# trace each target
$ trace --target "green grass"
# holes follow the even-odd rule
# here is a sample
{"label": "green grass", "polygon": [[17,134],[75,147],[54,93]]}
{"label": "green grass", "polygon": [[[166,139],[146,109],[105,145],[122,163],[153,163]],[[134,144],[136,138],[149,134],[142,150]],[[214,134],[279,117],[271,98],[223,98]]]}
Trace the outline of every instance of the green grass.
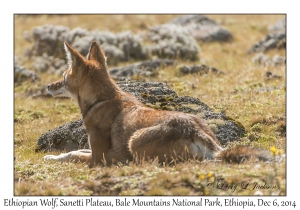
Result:
{"label": "green grass", "polygon": [[[80,112],[75,102],[69,99],[41,98],[34,99],[28,96],[28,92],[38,89],[40,85],[44,85],[59,79],[58,75],[40,74],[41,80],[33,85],[30,81],[15,85],[14,130],[14,191],[15,195],[252,195],[260,191],[265,195],[286,195],[286,167],[284,162],[276,165],[263,163],[247,163],[238,165],[215,162],[206,162],[200,163],[193,160],[185,163],[178,163],[171,165],[159,165],[156,161],[148,162],[142,160],[129,163],[125,165],[115,165],[108,167],[98,167],[90,169],[85,164],[47,162],[43,161],[44,153],[35,153],[34,149],[40,134],[72,120],[81,118]],[[260,66],[251,62],[252,55],[246,53],[251,46],[266,35],[268,26],[280,19],[284,15],[208,15],[232,32],[235,39],[230,43],[198,43],[201,48],[200,63],[215,67],[227,73],[218,76],[211,73],[204,75],[180,75],[175,67],[169,67],[164,70],[159,71],[157,77],[141,78],[150,81],[164,81],[180,95],[189,95],[198,98],[215,110],[224,112],[229,116],[238,121],[245,127],[247,133],[242,139],[242,144],[248,144],[267,149],[273,146],[286,151],[286,87],[270,91],[256,92],[260,88],[285,86],[285,66]],[[124,30],[131,30],[135,32],[145,29],[150,25],[161,24],[173,19],[176,15],[101,15],[97,16],[89,15],[42,15],[40,16],[15,16],[15,53],[24,62],[24,66],[30,68],[32,60],[24,58],[22,54],[25,48],[33,45],[24,41],[23,32],[44,24],[64,25],[71,28],[80,27],[90,30],[96,29],[117,32]],[[244,181],[275,186],[277,190],[242,190],[239,185]],[[281,80],[265,80],[264,75],[266,70],[283,77]],[[230,186],[237,186],[236,190],[228,189],[218,189],[217,184],[222,180]],[[273,50],[265,53],[270,56],[277,54],[285,56],[285,49]],[[194,64],[198,62],[179,61],[180,64]]]}

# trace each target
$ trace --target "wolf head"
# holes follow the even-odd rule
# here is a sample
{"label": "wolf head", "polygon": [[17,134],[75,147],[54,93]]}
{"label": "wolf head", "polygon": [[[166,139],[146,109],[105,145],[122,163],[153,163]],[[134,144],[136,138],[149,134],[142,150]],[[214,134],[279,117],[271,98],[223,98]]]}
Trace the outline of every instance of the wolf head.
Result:
{"label": "wolf head", "polygon": [[63,73],[63,78],[60,80],[52,83],[47,86],[47,88],[50,94],[55,97],[70,97],[74,99],[79,102],[81,96],[85,94],[91,97],[96,97],[95,94],[91,94],[94,92],[93,88],[97,88],[98,84],[104,79],[108,77],[107,67],[106,62],[106,58],[103,51],[98,43],[94,41],[91,45],[88,54],[86,58],[81,55],[78,51],[73,48],[65,41],[64,46],[66,53],[68,65],[68,69]]}

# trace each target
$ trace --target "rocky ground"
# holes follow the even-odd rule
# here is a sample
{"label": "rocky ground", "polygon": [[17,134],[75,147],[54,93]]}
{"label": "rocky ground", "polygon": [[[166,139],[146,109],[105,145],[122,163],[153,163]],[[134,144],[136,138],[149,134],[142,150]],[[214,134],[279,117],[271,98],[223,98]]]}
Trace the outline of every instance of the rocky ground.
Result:
{"label": "rocky ground", "polygon": [[65,53],[63,47],[63,42],[66,41],[83,55],[87,55],[89,48],[89,43],[95,40],[100,43],[108,58],[109,65],[115,65],[121,62],[127,61],[146,60],[154,56],[161,58],[174,59],[178,59],[195,61],[200,58],[200,48],[197,43],[197,39],[205,42],[210,41],[218,41],[222,42],[232,40],[233,38],[232,34],[214,21],[202,15],[184,15],[162,25],[149,26],[147,30],[141,31],[135,34],[130,31],[125,31],[117,33],[106,31],[93,30],[91,31],[81,28],[70,29],[65,26],[44,25],[35,27],[30,31],[24,31],[24,37],[28,42],[32,43],[32,47],[25,50],[25,55],[32,60],[32,69],[37,72],[46,72],[61,74],[66,67],[65,60]]}

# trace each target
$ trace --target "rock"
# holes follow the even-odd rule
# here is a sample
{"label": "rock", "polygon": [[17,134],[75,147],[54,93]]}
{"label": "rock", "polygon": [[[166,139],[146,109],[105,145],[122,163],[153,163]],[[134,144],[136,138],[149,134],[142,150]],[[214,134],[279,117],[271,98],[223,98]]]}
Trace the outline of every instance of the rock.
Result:
{"label": "rock", "polygon": [[274,57],[272,58],[271,58],[268,56],[262,53],[259,53],[255,55],[252,59],[253,62],[258,64],[266,66],[271,65],[275,66],[284,65],[286,62],[286,58],[279,55],[272,56]]}
{"label": "rock", "polygon": [[18,64],[15,64],[14,69],[14,82],[21,82],[25,80],[31,79],[32,82],[36,82],[34,81],[39,80],[39,78],[38,76],[34,71],[26,69],[26,68]]}
{"label": "rock", "polygon": [[265,77],[267,80],[276,79],[281,79],[282,77],[283,76],[278,76],[278,75],[271,73],[273,72],[267,71],[265,75]]}
{"label": "rock", "polygon": [[146,35],[146,39],[153,43],[145,47],[148,54],[157,56],[160,58],[177,59],[181,59],[194,61],[199,59],[199,55],[200,49],[196,41],[192,35],[183,27],[178,26],[171,24],[167,24],[163,25],[153,26],[149,28],[149,31]]}
{"label": "rock", "polygon": [[41,135],[35,148],[35,151],[40,151],[40,150],[44,151],[61,150],[71,151],[76,150],[79,148],[87,149],[89,148],[87,140],[87,134],[85,128],[84,128],[82,119],[76,121],[74,121],[58,127]]}
{"label": "rock", "polygon": [[[24,38],[29,42],[33,42],[33,48],[25,50],[26,55],[33,58],[33,69],[42,72],[59,70],[58,73],[61,73],[61,68],[62,64],[61,60],[65,61],[65,53],[63,45],[65,40],[82,54],[86,55],[89,49],[90,43],[95,40],[99,43],[109,59],[108,60],[108,65],[115,65],[120,62],[135,60],[143,60],[148,59],[152,56],[157,56],[161,58],[177,59],[198,60],[200,49],[195,40],[186,30],[181,27],[174,25],[151,27],[148,32],[135,34],[130,31],[125,31],[118,33],[114,33],[107,31],[102,31],[96,30],[90,31],[80,28],[76,28],[72,30],[64,26],[43,25],[34,28],[31,33],[27,31],[24,34]],[[56,59],[60,61],[52,63]],[[146,39],[146,44],[144,44],[144,39]],[[50,57],[52,61],[48,61]]]}
{"label": "rock", "polygon": [[184,74],[194,74],[194,73],[202,75],[207,73],[212,72],[216,74],[225,74],[224,72],[214,67],[206,66],[208,65],[200,64],[202,65],[197,65],[187,66],[183,65],[179,67],[179,71]]}
{"label": "rock", "polygon": [[49,56],[57,57],[61,59],[65,59],[65,52],[63,46],[64,41],[66,41],[70,44],[82,54],[86,55],[88,52],[90,44],[94,40],[100,43],[102,47],[106,54],[106,56],[110,58],[108,61],[111,63],[115,63],[121,61],[127,61],[132,58],[135,59],[142,59],[146,58],[146,52],[143,48],[141,44],[142,40],[140,36],[136,35],[129,31],[126,31],[115,34],[111,32],[107,31],[97,31],[99,30],[89,31],[84,29],[78,28],[71,30],[68,27],[62,26],[44,25],[36,27],[32,30],[32,35],[29,35],[27,31],[24,38],[27,40],[33,40],[34,44],[28,55],[41,56],[45,53]]}
{"label": "rock", "polygon": [[252,58],[252,62],[257,63],[255,64],[266,65],[270,65],[272,63],[270,58],[264,54],[263,53],[259,53],[257,54]]}
{"label": "rock", "polygon": [[286,64],[286,58],[279,55],[274,55],[272,60],[274,65],[279,65]]}
{"label": "rock", "polygon": [[205,42],[214,42],[212,41],[225,42],[232,41],[233,39],[233,35],[227,30],[218,24],[213,20],[205,16],[201,15],[184,15],[177,18],[176,18],[168,23],[166,24],[173,24],[177,26],[181,26],[183,27],[197,40]]}
{"label": "rock", "polygon": [[[167,84],[160,82],[146,82],[130,81],[125,80],[117,82],[121,89],[132,94],[142,102],[148,106],[158,109],[178,111],[195,114],[202,118],[211,128],[220,142],[223,145],[230,141],[239,140],[245,133],[245,129],[241,124],[228,116],[224,113],[215,112],[208,106],[199,100],[200,99],[187,96],[179,97],[176,92],[168,87]],[[86,131],[83,125],[82,119],[73,121],[42,134],[39,138],[36,147],[36,151],[62,150],[65,149],[68,151],[76,149],[88,148]]]}
{"label": "rock", "polygon": [[[174,66],[178,63],[173,60],[163,59],[154,59],[156,60],[151,60],[140,62],[139,62],[121,67],[117,67],[111,68],[109,70],[110,75],[115,79],[121,80],[124,79],[130,79],[131,77],[140,76],[154,76],[157,74],[157,70],[166,68],[168,66],[174,65]],[[195,73],[201,75],[206,74],[210,72],[214,73],[218,75],[225,74],[224,72],[214,67],[209,66],[202,64],[198,64],[200,65],[193,65],[189,66],[183,65],[178,66],[178,69],[180,73],[185,74],[193,74]]]}
{"label": "rock", "polygon": [[44,52],[42,56],[32,56],[32,67],[35,71],[40,72],[46,72],[52,74],[62,75],[65,70],[67,69],[67,65],[65,60],[53,56],[49,56],[49,55],[45,53]]}
{"label": "rock", "polygon": [[[115,34],[111,32],[107,31],[100,31],[94,30],[96,31],[87,31],[79,37],[75,32],[71,32],[76,36],[70,44],[82,54],[85,55],[87,54],[90,46],[90,43],[95,40],[100,43],[101,47],[109,58],[108,60],[109,64],[116,64],[121,61],[128,61],[132,59],[136,60],[137,59],[143,59],[147,58],[146,52],[142,44],[142,38],[138,35],[133,34],[131,31],[126,31]],[[83,30],[81,29],[75,29],[78,30]]]}
{"label": "rock", "polygon": [[286,29],[286,18],[283,18],[279,20],[273,25],[268,27],[268,31],[271,32],[285,31]]}
{"label": "rock", "polygon": [[[252,91],[256,92],[254,93],[269,92],[277,90],[285,90],[286,88],[286,86],[284,85],[279,85],[281,86],[267,87],[261,87],[251,90]],[[250,91],[246,91],[244,92],[248,92]]]}
{"label": "rock", "polygon": [[49,60],[42,57],[36,57],[32,63],[32,68],[36,71],[42,72],[46,72],[51,65],[51,64]]}
{"label": "rock", "polygon": [[127,78],[128,79],[132,76],[153,76],[157,74],[157,70],[160,68],[166,68],[167,66],[174,65],[174,61],[173,60],[163,59],[158,59],[154,60],[149,60],[141,62],[139,62],[129,65],[122,67],[117,67],[108,69],[110,74],[113,78],[118,79],[123,79]]}
{"label": "rock", "polygon": [[269,32],[266,37],[252,46],[248,52],[250,55],[250,53],[259,52],[265,52],[271,49],[277,48],[278,49],[282,48],[286,48],[286,23],[285,25],[286,20],[285,19],[281,19],[274,25],[269,27]]}
{"label": "rock", "polygon": [[40,85],[40,87],[36,90],[30,90],[29,89],[28,96],[31,96],[33,98],[37,98],[44,97],[44,98],[48,97],[50,97],[48,98],[53,97],[48,91],[46,86],[44,85]]}
{"label": "rock", "polygon": [[[40,26],[33,28],[32,33],[32,35],[34,43],[33,47],[31,50],[31,54],[37,56],[41,56],[45,53],[49,55],[53,55],[57,57],[63,56],[65,54],[62,50],[63,42],[65,41],[69,41],[68,37],[69,29],[68,27],[63,26],[43,25],[44,26]],[[26,38],[27,40],[31,38],[29,37],[28,33]]]}
{"label": "rock", "polygon": [[259,64],[266,64],[268,63],[270,59],[263,53],[258,53],[252,58],[252,62]]}
{"label": "rock", "polygon": [[153,43],[145,46],[147,54],[155,55],[161,58],[178,59],[178,58],[187,60],[196,61],[199,57],[200,49],[196,41],[197,40],[205,42],[210,42],[214,41],[225,42],[233,40],[232,34],[227,30],[222,27],[214,21],[202,15],[183,15],[165,24],[149,27],[149,32],[146,32],[146,39]]}
{"label": "rock", "polygon": [[278,48],[276,49],[285,48],[286,46],[286,33],[284,32],[275,32],[277,33],[269,34],[264,38],[260,41],[252,46],[248,53],[259,52],[265,52],[271,49]]}

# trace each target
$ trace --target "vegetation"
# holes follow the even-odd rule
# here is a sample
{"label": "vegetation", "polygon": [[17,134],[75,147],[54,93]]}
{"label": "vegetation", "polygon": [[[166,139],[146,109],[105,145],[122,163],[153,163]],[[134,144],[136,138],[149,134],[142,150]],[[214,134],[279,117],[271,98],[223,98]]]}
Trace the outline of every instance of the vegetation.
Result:
{"label": "vegetation", "polygon": [[[186,163],[158,164],[155,160],[151,161],[137,160],[124,165],[115,165],[107,167],[88,168],[86,164],[76,163],[43,162],[44,153],[35,153],[34,150],[38,137],[43,133],[58,126],[81,117],[80,112],[75,102],[68,99],[46,98],[31,98],[28,93],[38,89],[40,85],[44,85],[59,79],[60,75],[44,73],[38,73],[41,80],[34,83],[27,81],[15,84],[14,92],[15,96],[14,119],[14,189],[15,195],[255,195],[286,195],[286,167],[285,162],[268,164],[263,162],[248,162],[241,164],[227,164],[213,161],[199,162],[192,160]],[[247,54],[247,50],[254,44],[266,36],[268,27],[285,15],[206,15],[229,30],[234,36],[234,41],[226,43],[213,42],[209,43],[198,43],[201,49],[200,63],[215,67],[223,71],[226,75],[218,75],[211,73],[200,75],[191,74],[181,75],[173,65],[159,71],[157,76],[140,78],[149,81],[161,81],[165,82],[180,95],[187,95],[196,97],[217,111],[224,112],[235,120],[239,121],[246,129],[246,135],[238,143],[262,148],[268,150],[277,156],[280,150],[285,153],[286,145],[286,112],[285,65],[277,66],[269,65],[265,66],[253,63],[251,60],[254,55]],[[63,25],[73,28],[79,27],[88,29],[109,30],[113,32],[119,32],[123,30],[130,30],[134,33],[140,30],[145,30],[149,26],[163,24],[173,19],[178,15],[99,15],[95,17],[91,15],[31,15],[21,16],[15,15],[15,53],[22,62],[24,66],[30,69],[32,61],[23,55],[24,49],[33,45],[24,39],[23,32],[44,24]],[[264,53],[269,56],[279,55],[285,56],[285,49],[275,49]],[[265,79],[267,70],[282,77],[281,79]],[[185,65],[200,64],[196,61],[178,60],[180,64]],[[240,188],[243,182],[250,183],[248,190]],[[252,189],[256,183],[269,189]],[[52,152],[57,154],[61,152]]]}

